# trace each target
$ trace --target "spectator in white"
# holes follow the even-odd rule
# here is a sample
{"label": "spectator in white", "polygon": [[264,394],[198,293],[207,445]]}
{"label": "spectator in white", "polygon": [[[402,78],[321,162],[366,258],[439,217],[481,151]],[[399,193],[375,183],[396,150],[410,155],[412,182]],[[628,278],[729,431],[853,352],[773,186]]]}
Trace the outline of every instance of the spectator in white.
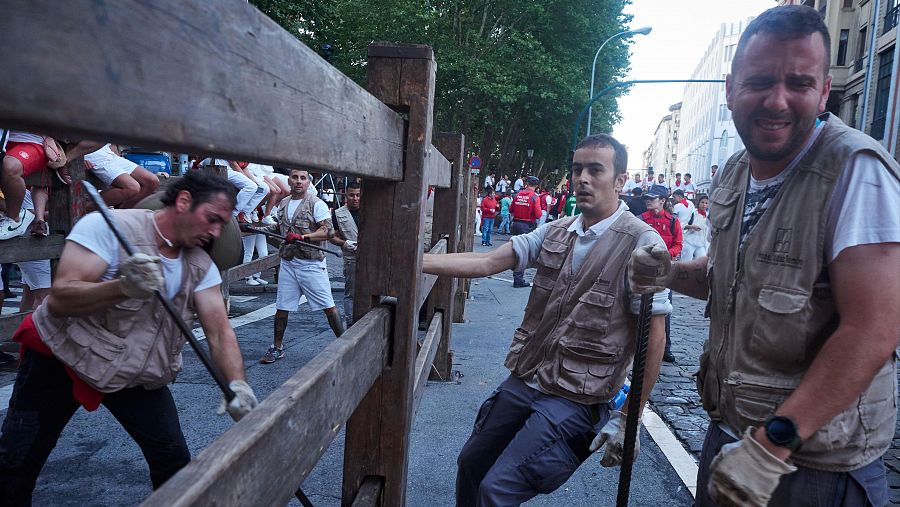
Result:
{"label": "spectator in white", "polygon": [[[672,195],[674,203],[673,208],[673,216],[678,219],[684,235],[684,232],[688,223],[693,224],[696,219],[696,209],[693,203],[685,197],[685,192],[682,187],[673,191]],[[683,249],[682,248],[681,258],[684,254]]]}
{"label": "spectator in white", "polygon": [[[42,302],[49,292],[51,284],[51,271],[49,258],[41,260],[23,261],[16,263],[21,273],[21,279],[23,292],[19,310],[21,312],[33,310]],[[25,196],[23,203],[23,208],[29,211],[33,212],[33,206],[31,192],[27,190]]]}
{"label": "spectator in white", "polygon": [[685,194],[688,199],[692,199],[696,192],[696,188],[692,181],[692,177],[690,173],[686,173],[684,176],[684,180],[683,184],[681,188],[684,190]]}
{"label": "spectator in white", "polygon": [[715,176],[718,170],[719,165],[712,165],[711,168],[711,178]]}
{"label": "spectator in white", "polygon": [[641,185],[640,173],[635,173],[633,179],[626,180],[619,195],[625,196],[629,196],[634,188]]}
{"label": "spectator in white", "polygon": [[6,207],[6,216],[0,218],[0,241],[24,235],[36,216],[22,207],[25,195],[26,187],[25,178],[32,177],[45,179],[39,174],[47,169],[47,157],[43,145],[45,137],[41,135],[17,131],[3,131],[3,169],[0,175],[0,188],[4,195]]}
{"label": "spectator in white", "polygon": [[85,169],[93,173],[102,183],[106,188],[100,192],[106,204],[118,208],[132,208],[143,199],[156,191],[159,185],[159,178],[148,170],[121,156],[117,146],[105,143],[92,141],[80,141],[67,151],[67,158],[71,160],[84,155]]}
{"label": "spectator in white", "polygon": [[495,191],[500,195],[502,195],[506,193],[510,185],[510,181],[506,175],[503,175],[497,182],[495,187]]}
{"label": "spectator in white", "polygon": [[666,181],[666,176],[662,173],[658,174],[656,185],[661,185],[663,186],[668,190],[670,187]]}
{"label": "spectator in white", "polygon": [[245,216],[240,215],[257,193],[258,185],[243,173],[239,165],[235,162],[222,159],[207,158],[199,164],[203,166],[218,166],[225,167],[227,171],[226,176],[229,182],[238,189],[235,207],[232,213],[239,221],[243,221],[249,224],[249,219]]}
{"label": "spectator in white", "polygon": [[232,168],[237,167],[243,175],[250,179],[256,186],[255,192],[243,209],[240,209],[237,218],[239,222],[252,223],[259,222],[259,215],[255,212],[259,206],[267,197],[270,191],[268,185],[264,182],[262,178],[258,178],[248,169],[249,163],[245,162],[237,162],[231,161],[230,163]]}
{"label": "spectator in white", "polygon": [[518,192],[524,188],[525,184],[524,180],[520,175],[515,181],[514,185],[513,186],[513,193]]}
{"label": "spectator in white", "polygon": [[483,184],[483,188],[486,192],[489,189],[494,189],[495,178],[495,174],[491,173],[490,175],[485,176]]}
{"label": "spectator in white", "polygon": [[652,168],[649,168],[648,172],[646,176],[643,181],[642,188],[643,192],[649,189],[654,183],[654,179],[652,171]]}
{"label": "spectator in white", "polygon": [[482,222],[482,214],[481,205],[483,197],[480,193],[476,199],[475,214],[475,236],[481,236],[482,234],[481,228]]}
{"label": "spectator in white", "polygon": [[[695,212],[691,216],[687,222],[682,222],[683,234],[683,245],[680,260],[684,261],[688,261],[706,256],[708,252],[708,232],[707,211],[709,203],[707,196],[701,196],[697,201]],[[678,207],[676,203],[676,212]]]}
{"label": "spectator in white", "polygon": [[672,190],[677,189],[682,187],[683,183],[681,177],[682,177],[681,173],[675,173],[675,179],[672,188]]}
{"label": "spectator in white", "polygon": [[249,163],[246,168],[246,170],[260,186],[264,185],[268,187],[268,193],[263,201],[262,217],[262,223],[266,225],[272,225],[276,222],[270,216],[273,209],[282,199],[290,194],[290,189],[286,182],[282,185],[279,180],[275,178],[274,168],[268,165]]}

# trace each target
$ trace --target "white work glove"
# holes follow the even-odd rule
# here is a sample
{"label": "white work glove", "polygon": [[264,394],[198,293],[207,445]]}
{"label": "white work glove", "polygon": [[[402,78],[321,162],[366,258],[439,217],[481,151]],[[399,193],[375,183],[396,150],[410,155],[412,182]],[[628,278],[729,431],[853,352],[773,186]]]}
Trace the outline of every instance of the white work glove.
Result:
{"label": "white work glove", "polygon": [[782,476],[794,472],[797,468],[783,461],[769,452],[751,436],[754,428],[750,427],[745,431],[742,440],[723,446],[710,465],[710,481],[707,488],[711,498],[723,507],[733,505],[763,507],[767,505]]}
{"label": "white work glove", "polygon": [[673,268],[671,256],[666,248],[657,244],[646,245],[635,250],[632,255],[628,265],[628,282],[633,293],[643,294],[661,292],[669,286],[675,275],[675,271]]}
{"label": "white work glove", "polygon": [[342,249],[346,251],[347,252],[352,253],[357,251],[357,242],[353,240],[346,240],[342,246]]}
{"label": "white work glove", "polygon": [[229,383],[229,386],[236,396],[231,401],[226,403],[223,394],[223,399],[217,411],[217,415],[222,415],[227,411],[230,416],[237,422],[259,404],[251,387],[244,380],[234,380]]}
{"label": "white work glove", "polygon": [[129,298],[140,299],[149,299],[156,290],[161,290],[165,285],[160,259],[156,256],[151,256],[141,253],[137,253],[121,261],[118,268],[119,278],[122,292]]}
{"label": "white work glove", "polygon": [[[606,448],[600,464],[604,467],[615,467],[621,464],[624,451],[626,421],[627,417],[622,411],[610,411],[610,418],[592,442],[589,448],[590,452],[596,452],[606,443]],[[633,458],[636,458],[640,449],[640,440],[636,437]]]}

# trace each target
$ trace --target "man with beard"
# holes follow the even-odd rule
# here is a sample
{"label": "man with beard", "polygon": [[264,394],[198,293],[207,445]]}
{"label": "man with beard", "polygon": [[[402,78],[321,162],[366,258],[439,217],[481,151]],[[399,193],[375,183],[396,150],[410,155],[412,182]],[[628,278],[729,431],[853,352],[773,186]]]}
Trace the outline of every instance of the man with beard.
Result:
{"label": "man with beard", "polygon": [[[753,20],[741,36],[726,83],[727,102],[746,150],[734,154],[711,183],[710,256],[672,264],[669,257],[639,250],[633,258],[630,281],[636,292],[669,286],[682,293],[709,300],[710,334],[701,357],[697,385],[710,419],[698,473],[697,505],[885,505],[888,493],[883,457],[894,435],[896,416],[896,352],[900,319],[900,167],[878,142],[824,112],[830,89],[830,37],[819,13],[808,6],[785,6],[772,8]],[[874,201],[893,211],[872,222],[868,206]]]}
{"label": "man with beard", "polygon": [[[643,245],[666,251],[658,234],[631,213],[617,196],[626,179],[627,155],[624,147],[609,135],[601,134],[582,139],[573,156],[572,181],[581,214],[554,221],[525,234],[513,236],[511,242],[489,252],[425,255],[423,265],[425,273],[461,277],[482,277],[513,268],[521,270],[534,264],[537,270],[522,324],[515,332],[505,364],[512,373],[480,408],[472,434],[459,455],[456,489],[457,506],[515,506],[539,494],[549,493],[560,487],[592,452],[607,444],[601,466],[619,466],[624,445],[625,412],[611,410],[608,402],[619,390],[627,374],[636,346],[635,317],[641,300],[626,285],[626,263],[636,247]],[[641,408],[649,395],[658,375],[664,344],[664,316],[671,308],[664,295],[654,298]]]}

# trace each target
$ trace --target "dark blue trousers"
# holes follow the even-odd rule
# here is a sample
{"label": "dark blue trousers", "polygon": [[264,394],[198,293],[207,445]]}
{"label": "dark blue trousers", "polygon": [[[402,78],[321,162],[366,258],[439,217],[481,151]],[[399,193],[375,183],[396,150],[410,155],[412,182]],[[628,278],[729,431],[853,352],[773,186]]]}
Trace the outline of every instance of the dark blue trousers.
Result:
{"label": "dark blue trousers", "polygon": [[471,435],[459,455],[456,488],[457,505],[461,507],[477,506],[481,507],[518,505],[540,494],[552,492],[566,482],[580,464],[590,456],[588,448],[597,428],[602,428],[609,418],[607,405],[599,405],[595,414],[599,419],[594,425],[590,406],[576,403],[557,396],[545,394],[528,386],[521,380],[511,374],[481,406]]}
{"label": "dark blue trousers", "polygon": [[[535,228],[534,222],[525,222],[517,220],[513,220],[512,225],[512,235],[526,234],[533,231]],[[514,285],[521,285],[524,281],[524,270],[522,271],[514,271],[513,274]]]}

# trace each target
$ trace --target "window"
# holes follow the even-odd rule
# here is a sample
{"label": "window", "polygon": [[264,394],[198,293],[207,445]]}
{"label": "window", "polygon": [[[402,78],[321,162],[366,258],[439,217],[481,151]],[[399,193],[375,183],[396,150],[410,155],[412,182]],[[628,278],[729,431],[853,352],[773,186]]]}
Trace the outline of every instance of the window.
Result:
{"label": "window", "polygon": [[879,55],[879,63],[878,80],[876,86],[876,95],[873,114],[873,120],[870,135],[876,139],[883,139],[884,135],[888,101],[890,93],[891,79],[891,74],[893,63],[893,47],[889,50],[884,52]]}
{"label": "window", "polygon": [[846,64],[847,49],[849,37],[849,30],[841,30],[840,32],[838,48],[837,56],[836,65],[841,66],[847,65]]}
{"label": "window", "polygon": [[888,6],[885,16],[882,35],[888,33],[898,24],[898,16],[900,16],[900,1],[896,0],[891,0]]}
{"label": "window", "polygon": [[853,6],[853,0],[843,0],[843,8],[852,8]]}
{"label": "window", "polygon": [[857,128],[858,124],[858,107],[860,96],[860,94],[854,94],[849,102],[848,110],[846,116],[848,120],[847,123],[851,128]]}
{"label": "window", "polygon": [[727,130],[724,130],[721,135],[718,156],[718,160],[723,160],[727,157],[728,153],[728,148],[729,138]]}
{"label": "window", "polygon": [[853,72],[857,72],[862,70],[863,62],[866,53],[867,25],[859,30],[859,36],[857,42],[857,55],[854,63],[854,67]]}

